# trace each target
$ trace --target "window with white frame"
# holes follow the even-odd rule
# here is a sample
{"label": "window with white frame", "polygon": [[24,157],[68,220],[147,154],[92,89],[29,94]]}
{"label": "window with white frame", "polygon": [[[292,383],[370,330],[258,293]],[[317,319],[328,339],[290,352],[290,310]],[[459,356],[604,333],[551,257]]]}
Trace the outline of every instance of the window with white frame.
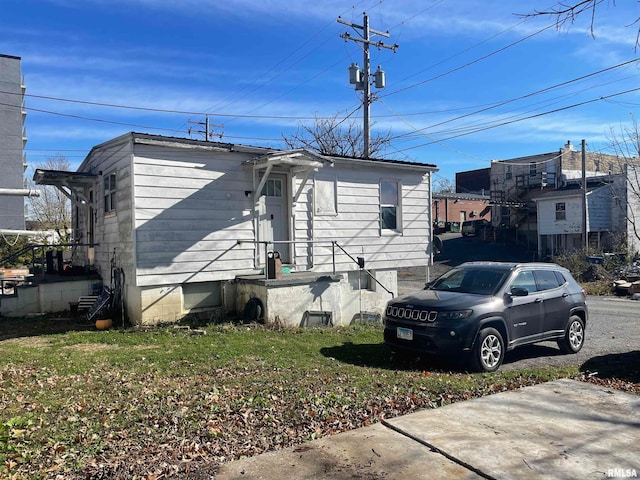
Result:
{"label": "window with white frame", "polygon": [[115,212],[116,208],[116,173],[112,173],[104,176],[104,213],[106,214],[111,212]]}
{"label": "window with white frame", "polygon": [[556,220],[565,220],[566,218],[566,206],[565,202],[556,202],[555,205],[555,216]]}
{"label": "window with white frame", "polygon": [[400,190],[398,181],[392,181],[382,180],[380,183],[380,223],[382,231],[400,231],[400,209],[399,194]]}

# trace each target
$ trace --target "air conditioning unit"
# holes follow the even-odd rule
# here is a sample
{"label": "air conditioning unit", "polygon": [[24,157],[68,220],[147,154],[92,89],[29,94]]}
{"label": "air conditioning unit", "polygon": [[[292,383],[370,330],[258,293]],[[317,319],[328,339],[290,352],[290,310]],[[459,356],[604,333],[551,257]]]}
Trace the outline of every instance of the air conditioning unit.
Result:
{"label": "air conditioning unit", "polygon": [[476,216],[478,215],[478,211],[477,210],[473,210],[472,212],[471,210],[471,216]]}

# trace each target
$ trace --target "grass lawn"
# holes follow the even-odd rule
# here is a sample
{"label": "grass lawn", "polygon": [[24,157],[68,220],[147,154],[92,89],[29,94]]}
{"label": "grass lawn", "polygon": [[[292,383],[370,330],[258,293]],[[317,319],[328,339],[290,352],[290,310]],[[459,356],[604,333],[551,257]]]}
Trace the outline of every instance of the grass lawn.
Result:
{"label": "grass lawn", "polygon": [[384,418],[563,377],[578,376],[578,367],[547,367],[529,371],[472,374],[427,364],[397,364],[381,343],[382,328],[374,325],[326,329],[274,329],[253,325],[208,325],[195,329],[164,327],[146,330],[72,331],[64,320],[51,317],[36,321],[0,319],[0,478],[166,478],[173,475],[187,479],[190,472],[214,473],[219,464],[374,423]]}

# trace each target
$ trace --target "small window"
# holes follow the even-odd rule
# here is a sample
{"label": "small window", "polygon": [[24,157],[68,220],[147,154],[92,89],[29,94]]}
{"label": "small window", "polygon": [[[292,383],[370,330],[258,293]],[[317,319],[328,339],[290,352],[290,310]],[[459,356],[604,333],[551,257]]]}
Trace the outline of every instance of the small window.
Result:
{"label": "small window", "polygon": [[535,177],[537,174],[537,164],[533,163],[530,164],[529,172],[529,176],[531,177]]}
{"label": "small window", "polygon": [[380,181],[380,215],[381,229],[399,231],[399,186],[397,182],[389,181]]}
{"label": "small window", "polygon": [[554,273],[557,279],[559,285],[563,285],[568,282],[567,281],[563,274],[561,272],[555,271]]}
{"label": "small window", "polygon": [[200,308],[208,308],[222,306],[222,295],[221,282],[199,282],[197,283],[187,283],[182,285],[184,308],[188,310]]}
{"label": "small window", "polygon": [[510,165],[506,165],[505,180],[509,180],[512,179],[512,166]]}
{"label": "small window", "polygon": [[277,178],[275,179],[268,179],[262,189],[261,195],[269,197],[283,197],[283,180]]}
{"label": "small window", "polygon": [[598,172],[600,171],[600,163],[601,163],[599,159],[595,159],[594,162],[595,171]]}
{"label": "small window", "polygon": [[556,220],[566,220],[566,206],[565,202],[557,202],[555,205],[555,216]]}
{"label": "small window", "polygon": [[315,215],[337,215],[337,187],[335,179],[328,180],[316,179],[314,187],[314,195]]}
{"label": "small window", "polygon": [[370,275],[362,270],[352,271],[348,272],[348,281],[352,291],[362,290],[373,290],[372,285],[372,281]]}
{"label": "small window", "polygon": [[533,273],[536,279],[537,287],[538,291],[541,291],[553,289],[559,287],[560,285],[554,271],[548,270],[538,270]]}
{"label": "small window", "polygon": [[104,177],[104,210],[105,214],[111,212],[115,212],[116,208],[116,174],[112,173]]}

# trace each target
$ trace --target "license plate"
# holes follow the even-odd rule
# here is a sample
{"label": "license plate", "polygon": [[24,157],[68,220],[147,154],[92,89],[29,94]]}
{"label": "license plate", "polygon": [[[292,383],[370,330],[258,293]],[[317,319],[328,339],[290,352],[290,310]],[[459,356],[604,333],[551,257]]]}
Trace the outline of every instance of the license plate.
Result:
{"label": "license plate", "polygon": [[413,330],[407,328],[397,327],[397,338],[405,340],[413,340]]}

